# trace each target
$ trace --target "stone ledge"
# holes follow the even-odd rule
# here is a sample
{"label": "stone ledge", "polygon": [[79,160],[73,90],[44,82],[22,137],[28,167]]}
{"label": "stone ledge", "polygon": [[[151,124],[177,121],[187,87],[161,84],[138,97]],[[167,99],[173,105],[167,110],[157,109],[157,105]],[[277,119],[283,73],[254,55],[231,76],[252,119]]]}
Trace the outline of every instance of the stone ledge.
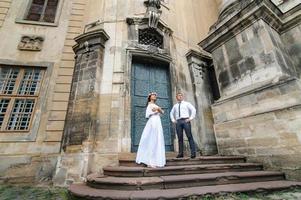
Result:
{"label": "stone ledge", "polygon": [[300,80],[295,77],[288,77],[290,78],[286,78],[275,83],[276,82],[269,82],[269,83],[264,85],[260,87],[256,87],[254,86],[253,88],[245,89],[244,91],[240,91],[237,93],[230,96],[226,96],[214,102],[215,103],[211,106],[217,106],[226,102],[242,97],[252,94],[260,92],[264,90],[269,89],[275,88],[289,83],[295,81]]}

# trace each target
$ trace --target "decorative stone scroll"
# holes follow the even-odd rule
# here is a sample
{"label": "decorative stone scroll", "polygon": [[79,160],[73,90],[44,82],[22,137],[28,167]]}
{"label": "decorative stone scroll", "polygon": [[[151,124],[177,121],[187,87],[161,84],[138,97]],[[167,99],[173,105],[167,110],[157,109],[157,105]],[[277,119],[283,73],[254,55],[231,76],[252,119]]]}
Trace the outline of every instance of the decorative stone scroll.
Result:
{"label": "decorative stone scroll", "polygon": [[36,51],[40,51],[42,50],[42,46],[44,39],[43,37],[39,36],[33,36],[25,35],[27,36],[22,36],[21,41],[19,43],[18,48],[19,50]]}

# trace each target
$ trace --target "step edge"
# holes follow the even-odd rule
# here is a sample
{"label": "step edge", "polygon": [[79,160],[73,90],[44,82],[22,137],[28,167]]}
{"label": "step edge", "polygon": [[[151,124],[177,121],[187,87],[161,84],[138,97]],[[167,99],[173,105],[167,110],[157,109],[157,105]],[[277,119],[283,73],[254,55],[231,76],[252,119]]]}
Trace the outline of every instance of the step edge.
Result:
{"label": "step edge", "polygon": [[[237,191],[231,190],[226,190],[228,186],[228,188],[237,188],[238,185],[247,187],[250,183],[231,184],[223,185],[219,185],[221,188],[226,187],[222,190],[218,191],[216,189],[216,185],[210,186],[193,187],[189,188],[167,189],[163,190],[165,192],[168,191],[173,191],[172,194],[175,191],[182,191],[182,194],[186,194],[186,196],[180,196],[183,197],[187,197],[196,195],[197,196],[203,196],[207,194],[231,193],[246,192],[261,190],[273,191],[274,190],[280,190],[292,188],[299,187],[301,188],[301,182],[281,180],[282,181],[272,181],[256,182],[256,187],[247,190],[246,188],[239,190],[241,191],[235,190]],[[137,192],[142,192],[133,190],[132,191],[116,190],[103,190],[99,189],[91,188],[84,184],[73,184],[74,185],[78,185],[84,187],[85,191],[90,191],[85,194],[78,194],[77,191],[72,191],[72,185],[68,188],[69,193],[74,194],[78,197],[84,197],[97,198],[99,197],[108,198],[108,196],[100,196],[100,191],[104,191],[108,193],[113,194],[120,193],[127,194],[124,198],[128,197],[128,199],[132,199],[136,194],[137,197]],[[191,194],[187,195],[188,191],[194,189],[199,192],[197,193],[199,194]],[[179,194],[178,196],[171,197],[166,195],[162,198],[178,198]],[[148,190],[149,193],[154,193],[161,190]],[[92,190],[93,192],[98,191],[98,195],[91,196]],[[207,189],[210,191],[201,192],[201,189]],[[156,196],[158,198],[162,197],[162,192],[161,192],[160,196]],[[275,184],[278,186],[274,186],[270,187],[271,184]],[[209,190],[212,189],[212,191]]]}
{"label": "step edge", "polygon": [[[250,171],[256,173],[254,174],[245,174],[249,172],[243,172],[227,173],[229,172],[223,173],[214,173],[206,174],[197,174],[181,175],[159,176],[155,178],[158,180],[158,184],[164,182],[170,182],[197,181],[216,180],[221,178],[225,178],[236,177],[239,179],[248,178],[254,177],[252,178],[274,177],[280,177],[284,179],[285,179],[284,174],[283,172],[263,171]],[[106,176],[108,177],[99,178],[95,178],[91,180],[87,180],[88,183],[101,185],[102,184],[129,185],[138,185],[133,182],[131,182],[133,180],[138,181],[136,180],[141,180],[142,181],[149,178],[143,177],[122,177]],[[149,182],[141,183],[141,185],[144,185],[155,184],[157,183]],[[105,179],[111,179],[109,178],[114,178],[110,181]],[[160,178],[163,181],[159,181]],[[127,182],[127,178],[128,180],[129,182]]]}
{"label": "step edge", "polygon": [[[106,167],[103,168],[104,171],[127,171],[126,167],[127,168],[129,169],[128,171],[130,172],[141,171],[145,170],[145,169],[153,171],[167,170],[166,168],[170,169],[171,170],[176,169],[187,168],[191,167],[192,168],[198,167],[202,168],[211,167],[224,167],[228,166],[233,167],[239,166],[244,167],[263,167],[263,165],[259,163],[226,163],[224,164],[204,164],[190,165],[172,166],[167,166],[163,168],[158,168],[154,169],[146,167],[132,167],[128,166]],[[124,169],[118,169],[119,167]]]}

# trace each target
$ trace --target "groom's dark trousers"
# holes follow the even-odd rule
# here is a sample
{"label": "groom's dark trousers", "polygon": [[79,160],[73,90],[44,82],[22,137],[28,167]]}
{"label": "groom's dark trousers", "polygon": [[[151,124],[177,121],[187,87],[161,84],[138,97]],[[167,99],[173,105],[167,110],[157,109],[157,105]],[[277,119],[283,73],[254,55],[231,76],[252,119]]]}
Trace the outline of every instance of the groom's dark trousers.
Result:
{"label": "groom's dark trousers", "polygon": [[181,119],[177,120],[176,127],[177,134],[178,138],[179,148],[179,155],[183,156],[183,130],[185,130],[185,133],[188,139],[191,153],[192,156],[195,156],[196,152],[195,149],[195,145],[191,131],[191,124],[192,123],[184,121],[188,118],[184,118],[186,119]]}

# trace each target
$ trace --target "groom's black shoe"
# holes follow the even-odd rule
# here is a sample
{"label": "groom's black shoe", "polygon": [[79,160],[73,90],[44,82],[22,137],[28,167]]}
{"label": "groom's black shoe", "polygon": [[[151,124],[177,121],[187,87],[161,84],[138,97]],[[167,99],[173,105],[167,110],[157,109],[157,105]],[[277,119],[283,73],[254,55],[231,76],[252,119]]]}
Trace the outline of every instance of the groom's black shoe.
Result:
{"label": "groom's black shoe", "polygon": [[194,153],[192,156],[191,154],[191,159],[197,158],[196,157],[196,155]]}
{"label": "groom's black shoe", "polygon": [[183,158],[183,155],[180,155],[180,154],[175,157],[177,158]]}

